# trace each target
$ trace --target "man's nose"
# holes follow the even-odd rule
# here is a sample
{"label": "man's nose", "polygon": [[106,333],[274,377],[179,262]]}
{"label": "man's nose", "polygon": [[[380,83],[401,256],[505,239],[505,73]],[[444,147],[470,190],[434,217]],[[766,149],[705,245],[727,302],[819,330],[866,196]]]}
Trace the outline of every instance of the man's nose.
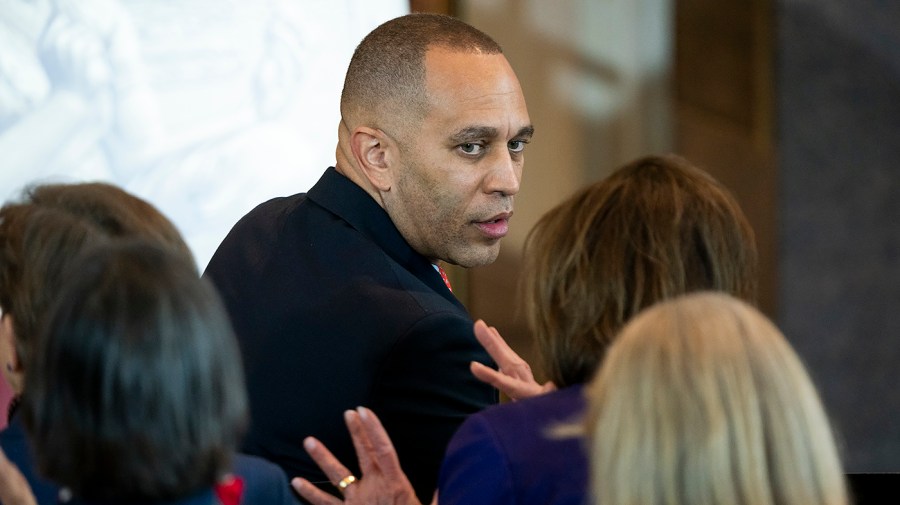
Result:
{"label": "man's nose", "polygon": [[504,196],[511,196],[516,194],[519,190],[522,174],[523,161],[514,159],[512,155],[508,150],[505,149],[497,154],[497,159],[493,162],[490,173],[487,176],[485,182],[485,192],[490,193],[500,193]]}

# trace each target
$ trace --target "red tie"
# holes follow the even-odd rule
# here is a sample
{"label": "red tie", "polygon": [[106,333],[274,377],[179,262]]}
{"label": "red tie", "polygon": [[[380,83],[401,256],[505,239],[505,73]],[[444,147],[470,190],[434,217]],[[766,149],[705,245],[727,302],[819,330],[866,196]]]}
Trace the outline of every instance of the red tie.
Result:
{"label": "red tie", "polygon": [[441,277],[443,280],[447,288],[452,292],[452,288],[450,282],[446,273],[443,268],[439,265],[437,267]]}

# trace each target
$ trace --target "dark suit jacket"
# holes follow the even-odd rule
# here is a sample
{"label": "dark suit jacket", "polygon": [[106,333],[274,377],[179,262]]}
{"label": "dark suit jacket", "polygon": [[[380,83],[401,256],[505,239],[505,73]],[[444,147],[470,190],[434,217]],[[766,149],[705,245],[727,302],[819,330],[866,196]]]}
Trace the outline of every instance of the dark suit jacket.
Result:
{"label": "dark suit jacket", "polygon": [[587,505],[588,501],[588,474],[589,458],[580,438],[557,438],[548,433],[553,427],[561,424],[580,421],[586,405],[581,386],[573,386],[557,391],[532,398],[489,408],[468,418],[451,440],[440,472],[439,499],[441,505],[526,505]]}
{"label": "dark suit jacket", "polygon": [[[233,461],[232,472],[241,478],[244,484],[241,505],[296,505],[299,501],[293,492],[283,471],[276,465],[257,457],[240,454],[236,454]],[[54,505],[58,503],[59,486],[55,483],[39,476],[34,461],[31,445],[21,421],[21,416],[17,414],[12,417],[6,429],[0,432],[0,445],[9,460],[17,466],[31,487],[38,505]],[[206,493],[180,501],[172,502],[181,505],[207,503]]]}
{"label": "dark suit jacket", "polygon": [[251,424],[243,449],[279,463],[290,476],[303,476],[314,482],[328,482],[301,446],[307,435],[318,437],[344,464],[358,473],[355,454],[341,414],[358,406],[368,406],[381,418],[395,445],[404,469],[422,500],[429,503],[446,443],[465,417],[496,401],[495,390],[477,381],[469,372],[469,361],[491,363],[474,337],[470,316],[445,285],[431,263],[409,246],[384,211],[366,192],[330,167],[309,193],[274,199],[257,207],[237,223],[215,253],[204,275],[212,280],[222,296],[239,339],[244,360],[251,410]]}

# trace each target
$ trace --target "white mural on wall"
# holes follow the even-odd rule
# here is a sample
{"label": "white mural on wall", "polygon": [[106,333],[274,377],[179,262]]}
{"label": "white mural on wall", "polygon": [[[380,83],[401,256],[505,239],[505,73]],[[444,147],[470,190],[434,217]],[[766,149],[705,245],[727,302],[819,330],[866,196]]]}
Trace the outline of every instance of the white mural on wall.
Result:
{"label": "white mural on wall", "polygon": [[0,199],[17,196],[25,185],[36,182],[95,180],[111,181],[153,202],[180,227],[194,251],[201,269],[237,218],[265,199],[307,190],[334,159],[340,89],[350,55],[361,38],[379,23],[409,11],[405,0],[0,0]]}

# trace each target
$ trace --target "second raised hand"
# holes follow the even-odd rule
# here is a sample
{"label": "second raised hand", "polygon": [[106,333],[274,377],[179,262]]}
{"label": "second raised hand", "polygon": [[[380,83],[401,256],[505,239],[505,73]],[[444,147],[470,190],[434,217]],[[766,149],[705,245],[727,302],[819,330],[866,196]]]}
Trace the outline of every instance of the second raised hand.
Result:
{"label": "second raised hand", "polygon": [[293,478],[292,483],[295,490],[305,499],[314,505],[421,505],[417,498],[409,481],[401,468],[396,451],[388,435],[379,420],[371,410],[360,406],[355,410],[346,411],[344,417],[354,445],[362,474],[358,477],[352,475],[346,467],[319,441],[311,437],[304,440],[304,446],[309,454],[330,480],[343,493],[343,500],[327,494],[302,478]]}
{"label": "second raised hand", "polygon": [[530,365],[511,348],[502,337],[496,328],[488,326],[484,321],[479,319],[474,323],[474,331],[476,338],[498,365],[499,370],[495,370],[475,361],[470,364],[470,369],[474,376],[483,382],[493,386],[513,400],[517,400],[535,396],[556,390],[556,386],[551,381],[541,385],[535,379]]}

